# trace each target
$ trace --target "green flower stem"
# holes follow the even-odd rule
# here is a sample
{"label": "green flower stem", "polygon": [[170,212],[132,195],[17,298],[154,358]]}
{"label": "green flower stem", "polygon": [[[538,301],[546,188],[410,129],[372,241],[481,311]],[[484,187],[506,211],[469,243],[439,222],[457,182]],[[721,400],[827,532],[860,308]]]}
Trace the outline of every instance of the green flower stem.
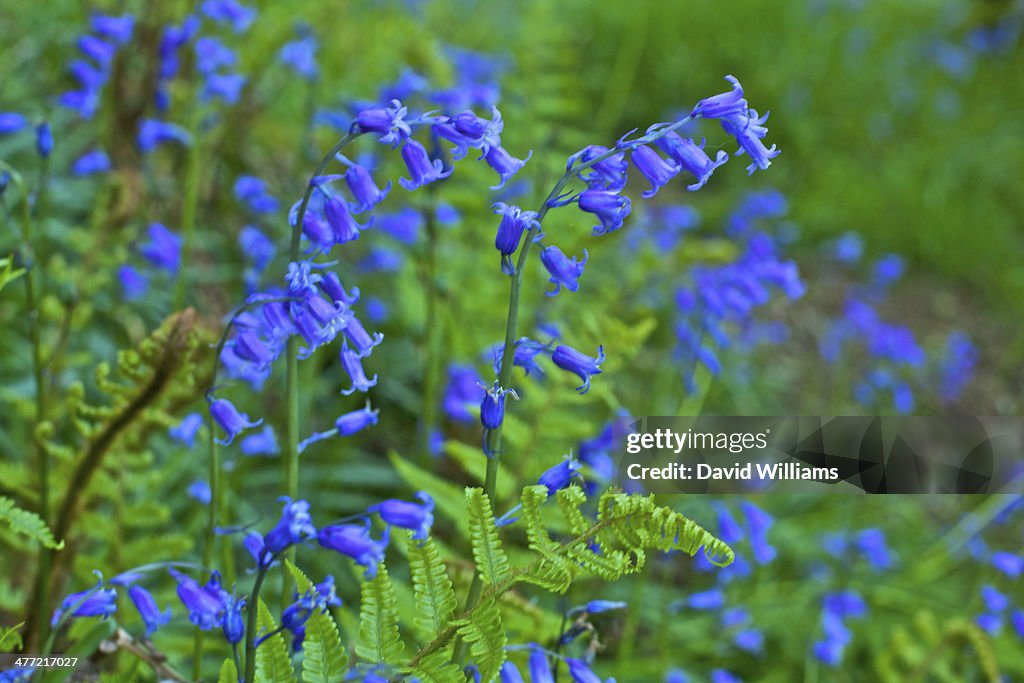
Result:
{"label": "green flower stem", "polygon": [[268,571],[280,556],[275,553],[265,565],[259,569],[247,606],[247,615],[245,635],[246,640],[245,653],[245,662],[244,679],[245,683],[253,683],[255,675],[256,636],[259,599],[260,592]]}
{"label": "green flower stem", "polygon": [[[524,243],[520,251],[511,280],[504,346],[498,381],[501,388],[510,388],[517,335],[517,321],[522,280],[536,228],[531,226],[523,237]],[[537,213],[537,224],[541,225],[552,205],[572,179],[582,172],[607,159],[622,153],[626,150],[644,144],[648,144],[680,128],[690,121],[691,117],[686,118],[636,139],[625,142],[586,162],[580,163],[565,171],[549,193]],[[497,429],[487,431],[487,450],[489,454],[486,468],[484,492],[494,502],[499,461],[501,456],[502,428],[499,424]],[[472,580],[465,608],[469,611],[478,603],[482,589],[482,579],[477,572]],[[465,654],[465,643],[461,641],[456,651],[456,661],[461,661]]]}
{"label": "green flower stem", "polygon": [[421,414],[420,435],[420,461],[427,464],[431,460],[430,447],[431,435],[437,424],[437,396],[439,381],[441,356],[440,347],[442,328],[440,323],[439,307],[441,295],[437,280],[437,264],[440,234],[438,230],[433,190],[435,186],[431,184],[427,189],[429,204],[426,208],[426,222],[427,250],[424,258],[422,279],[425,287],[425,305],[426,313],[424,333],[425,356],[423,400]]}

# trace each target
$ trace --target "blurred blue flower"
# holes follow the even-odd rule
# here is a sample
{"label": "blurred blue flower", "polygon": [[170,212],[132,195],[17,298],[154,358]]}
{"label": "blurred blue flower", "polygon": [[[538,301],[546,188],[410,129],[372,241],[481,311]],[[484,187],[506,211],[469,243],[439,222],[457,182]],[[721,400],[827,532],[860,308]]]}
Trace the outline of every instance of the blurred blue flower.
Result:
{"label": "blurred blue flower", "polygon": [[182,240],[178,235],[159,223],[152,223],[148,228],[148,241],[139,246],[139,253],[155,266],[165,270],[173,276],[177,274],[180,263]]}
{"label": "blurred blue flower", "polygon": [[45,159],[49,157],[53,150],[54,142],[51,126],[47,121],[43,121],[36,126],[36,149],[39,156]]}
{"label": "blurred blue flower", "polygon": [[72,166],[72,173],[77,176],[86,176],[105,172],[111,169],[111,161],[107,154],[101,149],[94,149],[85,153],[76,160]]}
{"label": "blurred blue flower", "polygon": [[205,0],[202,5],[202,13],[217,22],[228,24],[235,33],[245,32],[255,20],[257,14],[256,10],[246,6],[234,0]]}
{"label": "blurred blue flower", "polygon": [[191,497],[200,503],[206,505],[210,504],[212,497],[211,489],[208,483],[202,479],[197,479],[190,484],[186,489],[186,493]]}
{"label": "blurred blue flower", "polygon": [[92,30],[101,35],[110,38],[117,44],[124,44],[130,41],[132,37],[135,23],[133,15],[127,14],[120,16],[113,16],[94,13],[91,17],[91,24]]}
{"label": "blurred blue flower", "polygon": [[102,589],[103,583],[102,576],[97,573],[99,580],[96,586],[90,589],[70,594],[63,599],[59,608],[55,610],[50,625],[54,628],[66,613],[72,618],[81,617],[93,617],[98,616],[105,619],[116,612],[117,608],[116,602],[117,594],[114,589]]}
{"label": "blurred blue flower", "polygon": [[202,630],[210,630],[221,625],[223,614],[230,597],[228,593],[221,588],[221,578],[219,573],[214,571],[205,586],[200,586],[196,580],[172,568],[168,572],[176,579],[178,596],[188,612],[189,620]]}
{"label": "blurred blue flower", "polygon": [[284,45],[279,52],[278,57],[281,63],[289,67],[301,77],[309,81],[315,80],[320,72],[316,59],[316,53],[319,47],[317,39],[312,35],[305,35]]}
{"label": "blurred blue flower", "polygon": [[443,410],[453,420],[463,422],[471,422],[476,419],[476,415],[470,408],[478,405],[479,393],[479,388],[483,380],[473,367],[467,365],[451,364],[448,369],[448,380],[443,399]]}
{"label": "blurred blue flower", "polygon": [[190,145],[192,140],[191,135],[183,128],[175,124],[153,119],[145,119],[141,123],[137,140],[140,150],[145,153],[151,152],[158,146],[170,142],[177,142],[184,145]]}
{"label": "blurred blue flower", "polygon": [[868,561],[872,568],[876,571],[883,571],[890,568],[893,564],[893,559],[887,545],[885,533],[879,529],[872,528],[863,530],[856,536],[855,543],[858,549]]}
{"label": "blurred blue flower", "polygon": [[199,430],[203,424],[203,418],[201,414],[197,413],[190,413],[182,419],[178,425],[170,428],[168,433],[171,438],[184,444],[189,448],[193,447],[195,438]]}
{"label": "blurred blue flower", "polygon": [[0,135],[14,133],[19,131],[28,125],[28,120],[21,114],[14,112],[0,112]]}
{"label": "blurred blue flower", "polygon": [[129,301],[137,301],[146,295],[149,285],[148,280],[145,276],[132,266],[126,264],[119,267],[117,274],[122,290],[124,298]]}
{"label": "blurred blue flower", "polygon": [[248,435],[242,438],[240,442],[240,449],[243,454],[250,456],[272,456],[280,453],[280,447],[276,438],[275,432],[272,426],[266,425],[262,431],[257,433]]}

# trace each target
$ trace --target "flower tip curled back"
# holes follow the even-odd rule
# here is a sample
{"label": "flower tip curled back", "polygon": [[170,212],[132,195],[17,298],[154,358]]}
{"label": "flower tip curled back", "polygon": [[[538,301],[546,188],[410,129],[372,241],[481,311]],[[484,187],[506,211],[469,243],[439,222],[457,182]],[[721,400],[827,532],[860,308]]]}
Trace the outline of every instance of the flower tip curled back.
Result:
{"label": "flower tip curled back", "polygon": [[559,367],[578,376],[584,383],[576,389],[580,394],[587,393],[590,387],[590,380],[592,375],[601,374],[600,364],[605,360],[603,345],[599,347],[597,358],[589,357],[566,345],[559,345],[552,354],[552,361]]}
{"label": "flower tip curled back", "polygon": [[215,399],[210,402],[209,410],[213,419],[226,433],[226,439],[217,439],[216,442],[226,446],[231,444],[236,436],[246,429],[260,425],[264,420],[251,421],[247,414],[240,413],[232,403],[225,399]]}

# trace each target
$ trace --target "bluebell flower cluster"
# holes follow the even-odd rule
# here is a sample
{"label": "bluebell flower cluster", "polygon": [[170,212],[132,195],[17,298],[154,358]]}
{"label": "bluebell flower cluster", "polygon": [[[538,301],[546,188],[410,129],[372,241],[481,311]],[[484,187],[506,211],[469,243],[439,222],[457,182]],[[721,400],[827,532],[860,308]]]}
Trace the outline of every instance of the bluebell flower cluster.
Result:
{"label": "bluebell flower cluster", "polygon": [[867,613],[867,606],[859,594],[851,590],[836,593],[831,593],[824,596],[822,618],[822,639],[815,642],[813,649],[815,657],[823,663],[831,667],[838,667],[842,662],[844,651],[854,637],[845,623],[849,619],[863,618]]}
{"label": "bluebell flower cluster", "polygon": [[77,89],[67,91],[59,96],[58,101],[61,105],[74,111],[83,119],[89,120],[95,115],[100,106],[103,87],[109,81],[117,51],[131,40],[134,29],[135,20],[131,15],[113,16],[94,14],[91,20],[92,32],[78,38],[77,46],[84,58],[75,60],[69,65],[69,70],[78,84]]}
{"label": "bluebell flower cluster", "polygon": [[319,43],[315,36],[310,31],[308,26],[302,26],[299,30],[299,37],[283,46],[278,54],[279,61],[302,78],[308,81],[314,81],[319,76],[319,68],[316,57]]}

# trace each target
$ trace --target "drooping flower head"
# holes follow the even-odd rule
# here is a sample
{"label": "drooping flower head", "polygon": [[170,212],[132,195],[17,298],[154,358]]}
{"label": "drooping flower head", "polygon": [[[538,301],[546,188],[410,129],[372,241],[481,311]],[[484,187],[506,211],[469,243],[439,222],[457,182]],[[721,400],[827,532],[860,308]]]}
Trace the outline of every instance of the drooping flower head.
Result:
{"label": "drooping flower head", "polygon": [[501,253],[502,269],[505,274],[513,274],[513,267],[510,256],[518,249],[524,231],[535,229],[540,231],[540,224],[537,220],[538,214],[534,211],[522,211],[520,207],[498,202],[493,205],[494,213],[502,216],[495,239],[495,247]]}
{"label": "drooping flower head", "polygon": [[580,462],[570,454],[569,456],[559,463],[545,471],[538,479],[538,484],[547,487],[549,497],[553,495],[563,488],[567,487],[578,474],[582,466]]}
{"label": "drooping flower head", "polygon": [[104,619],[117,611],[116,601],[117,595],[115,589],[104,589],[102,576],[96,571],[99,580],[95,587],[68,595],[61,603],[60,607],[55,611],[51,620],[51,627],[55,627],[66,613],[71,617],[93,617],[98,616]]}
{"label": "drooping flower head", "polygon": [[368,519],[364,525],[352,524],[329,525],[320,529],[318,539],[321,546],[335,551],[353,558],[357,563],[366,568],[365,575],[367,579],[373,579],[376,575],[378,564],[383,561],[390,534],[390,527],[386,528],[380,540],[374,540],[370,533],[370,523]]}
{"label": "drooping flower head", "polygon": [[310,505],[306,500],[293,501],[288,497],[281,497],[284,505],[281,517],[277,525],[264,536],[264,550],[277,554],[289,547],[315,536],[316,531],[309,513]]}
{"label": "drooping flower head", "polygon": [[363,132],[380,134],[378,140],[385,144],[391,144],[394,149],[412,134],[411,126],[404,119],[409,110],[397,99],[390,101],[390,106],[366,109],[357,114],[354,126]]}
{"label": "drooping flower head", "polygon": [[593,358],[585,355],[573,348],[566,345],[558,345],[552,355],[552,361],[559,367],[580,377],[583,384],[576,389],[581,394],[589,391],[591,376],[601,373],[600,365],[605,359],[603,346],[599,346],[597,358]]}
{"label": "drooping flower head", "polygon": [[388,524],[414,531],[413,538],[421,541],[426,540],[429,535],[433,522],[434,499],[424,491],[419,491],[416,496],[423,504],[418,504],[396,499],[390,499],[370,507],[367,511],[378,513],[381,519]]}
{"label": "drooping flower head", "polygon": [[592,235],[599,236],[617,230],[622,227],[625,218],[631,212],[631,202],[629,198],[621,195],[614,191],[589,189],[582,192],[578,199],[579,208],[584,211],[595,215],[601,223],[593,228]]}
{"label": "drooping flower head", "polygon": [[142,586],[136,585],[129,588],[129,596],[139,613],[146,627],[145,633],[148,639],[159,627],[169,622],[171,617],[171,610],[169,606],[161,612],[152,594]]}
{"label": "drooping flower head", "polygon": [[582,275],[589,257],[588,252],[584,248],[582,261],[577,261],[577,257],[568,258],[557,246],[551,245],[543,249],[540,254],[540,258],[550,275],[550,280],[555,286],[554,290],[547,292],[547,296],[553,296],[559,293],[563,286],[571,292],[576,292],[578,288],[578,280]]}
{"label": "drooping flower head", "polygon": [[256,421],[251,421],[247,414],[240,413],[231,402],[226,399],[215,399],[210,402],[209,410],[214,420],[226,433],[226,439],[217,439],[217,443],[224,445],[230,445],[236,436],[246,429],[257,426],[263,422],[262,418]]}

